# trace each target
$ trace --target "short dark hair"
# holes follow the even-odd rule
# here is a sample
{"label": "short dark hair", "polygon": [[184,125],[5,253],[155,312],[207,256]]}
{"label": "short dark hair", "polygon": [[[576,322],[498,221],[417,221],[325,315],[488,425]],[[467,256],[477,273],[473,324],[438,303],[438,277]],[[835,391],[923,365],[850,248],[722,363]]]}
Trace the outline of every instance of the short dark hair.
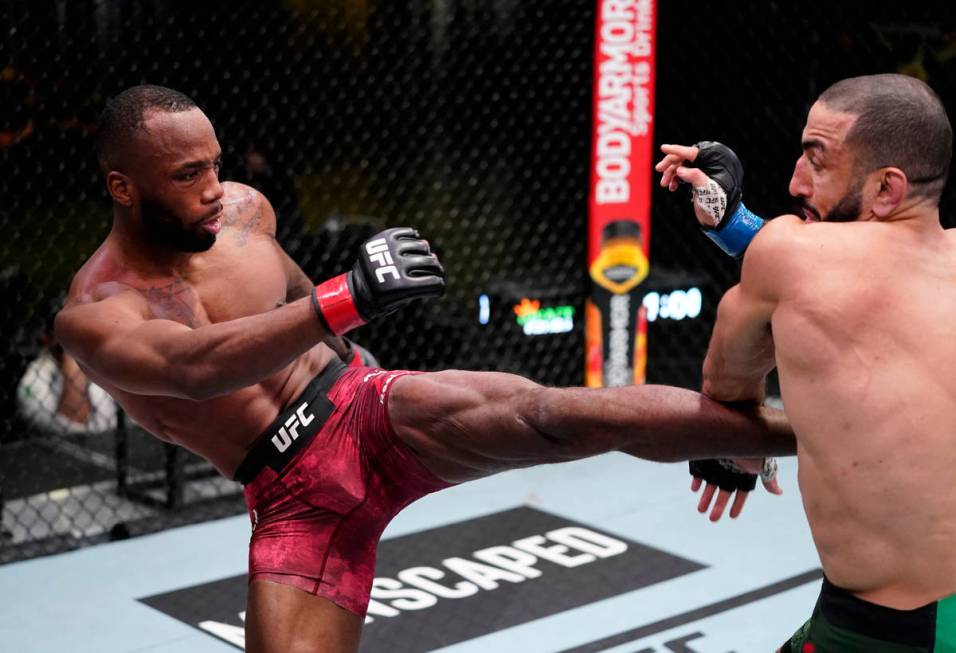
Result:
{"label": "short dark hair", "polygon": [[145,120],[149,112],[156,111],[175,113],[187,111],[198,107],[190,97],[176,90],[156,85],[138,85],[127,89],[108,101],[99,118],[96,130],[95,147],[100,168],[105,173],[116,166],[118,155],[135,135],[145,129]]}
{"label": "short dark hair", "polygon": [[953,132],[943,104],[937,94],[925,83],[912,77],[896,74],[882,74],[850,78],[835,83],[817,98],[830,109],[856,115],[856,120],[845,140],[855,153],[857,171],[865,174],[885,166],[899,167],[906,175],[911,188],[909,195],[939,201],[946,183],[952,155]]}

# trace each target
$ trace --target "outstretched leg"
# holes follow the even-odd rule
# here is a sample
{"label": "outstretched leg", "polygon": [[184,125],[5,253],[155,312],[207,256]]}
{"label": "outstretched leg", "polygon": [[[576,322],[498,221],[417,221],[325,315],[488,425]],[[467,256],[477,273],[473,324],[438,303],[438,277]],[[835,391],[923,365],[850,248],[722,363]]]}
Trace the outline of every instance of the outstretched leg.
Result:
{"label": "outstretched leg", "polygon": [[738,457],[795,454],[797,445],[783,412],[757,406],[737,411],[689,390],[674,387],[648,385],[601,389],[573,388],[547,388],[515,375],[491,372],[446,371],[398,378],[389,399],[389,415],[398,436],[416,451],[424,464],[435,474],[448,482],[461,482],[518,467],[572,460],[616,450],[643,458],[665,462],[714,457]]}

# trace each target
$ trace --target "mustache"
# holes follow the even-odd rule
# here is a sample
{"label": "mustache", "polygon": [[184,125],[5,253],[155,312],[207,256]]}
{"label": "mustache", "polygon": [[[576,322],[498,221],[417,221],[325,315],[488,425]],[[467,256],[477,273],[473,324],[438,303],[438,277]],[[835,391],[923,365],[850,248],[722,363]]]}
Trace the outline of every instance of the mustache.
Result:
{"label": "mustache", "polygon": [[203,217],[194,224],[199,225],[208,221],[215,216],[222,212],[224,208],[222,202],[216,202],[213,208]]}
{"label": "mustache", "polygon": [[822,221],[822,216],[819,210],[805,199],[803,198],[798,198],[794,203],[797,213],[802,214],[804,210],[812,213],[817,219]]}

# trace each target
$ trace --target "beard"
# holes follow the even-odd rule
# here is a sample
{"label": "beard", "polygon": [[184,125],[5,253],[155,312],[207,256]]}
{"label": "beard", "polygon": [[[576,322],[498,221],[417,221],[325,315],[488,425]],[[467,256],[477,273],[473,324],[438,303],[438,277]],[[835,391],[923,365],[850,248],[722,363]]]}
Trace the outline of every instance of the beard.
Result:
{"label": "beard", "polygon": [[826,215],[822,215],[818,209],[804,200],[800,203],[802,207],[816,215],[819,220],[831,222],[850,222],[855,221],[859,218],[862,211],[862,192],[863,182],[861,180],[842,197],[830,210]]}
{"label": "beard", "polygon": [[146,235],[152,243],[161,245],[180,252],[194,253],[208,251],[216,241],[216,235],[201,229],[193,229],[184,226],[178,216],[159,201],[143,198],[141,202],[142,221]]}
{"label": "beard", "polygon": [[825,221],[836,222],[849,222],[857,220],[860,216],[862,209],[862,182],[856,188],[852,189],[832,207],[825,217]]}

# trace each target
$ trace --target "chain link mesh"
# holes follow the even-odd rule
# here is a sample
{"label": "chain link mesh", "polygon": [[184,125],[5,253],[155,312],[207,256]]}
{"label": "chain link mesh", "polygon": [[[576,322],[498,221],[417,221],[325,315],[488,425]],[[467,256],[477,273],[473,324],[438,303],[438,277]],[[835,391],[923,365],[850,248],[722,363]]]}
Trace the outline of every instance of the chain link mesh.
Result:
{"label": "chain link mesh", "polygon": [[[2,562],[244,511],[238,488],[191,454],[154,440],[125,419],[110,400],[63,362],[49,324],[71,276],[109,229],[110,208],[93,156],[93,124],[106,99],[134,83],[169,85],[192,96],[212,119],[225,153],[223,176],[263,190],[279,216],[279,240],[312,279],[328,278],[348,268],[359,243],[385,226],[413,225],[429,238],[449,273],[448,295],[440,302],[418,303],[353,335],[387,367],[493,369],[522,373],[547,384],[578,385],[583,376],[583,323],[563,335],[528,337],[515,323],[512,306],[526,296],[572,306],[581,317],[588,283],[585,266],[594,7],[593,2],[493,0],[288,0],[284,2],[126,3],[111,1],[9,0],[0,4],[0,297],[7,308],[0,316],[0,499],[3,503]],[[829,83],[852,74],[899,71],[927,78],[949,107],[956,106],[956,31],[952,14],[933,3],[907,7],[869,2],[816,4],[748,1],[733,4],[667,0],[659,5],[656,142],[720,140],[733,146],[745,163],[747,205],[762,215],[788,212],[787,184],[809,102]],[[737,277],[737,267],[698,233],[683,195],[657,190],[654,198],[650,286],[665,288],[700,287],[704,306],[698,319],[658,320],[649,326],[648,381],[696,387],[718,297]],[[944,225],[951,226],[952,184],[943,201]],[[486,325],[478,322],[481,295],[490,309]]]}

